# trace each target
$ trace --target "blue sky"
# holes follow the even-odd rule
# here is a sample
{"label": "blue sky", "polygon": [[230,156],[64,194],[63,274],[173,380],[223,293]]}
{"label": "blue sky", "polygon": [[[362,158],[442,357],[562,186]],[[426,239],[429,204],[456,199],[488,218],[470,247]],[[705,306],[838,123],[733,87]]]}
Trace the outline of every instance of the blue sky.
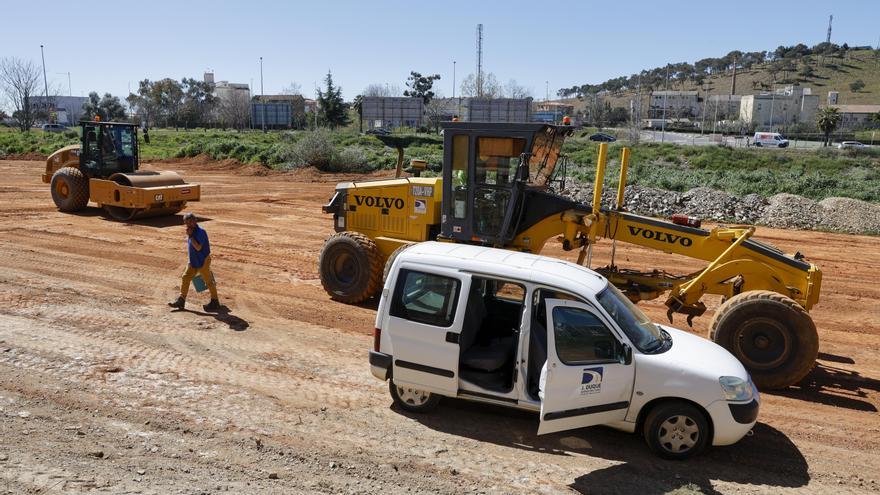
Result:
{"label": "blue sky", "polygon": [[256,94],[260,91],[259,56],[264,58],[264,93],[276,93],[292,82],[299,83],[305,93],[311,93],[330,68],[348,100],[370,83],[391,83],[403,88],[410,70],[442,74],[438,86],[445,96],[452,95],[453,61],[457,61],[457,83],[475,68],[475,25],[484,23],[484,67],[502,82],[514,79],[543,99],[547,80],[551,90],[583,83],[594,83],[667,63],[721,56],[734,49],[746,51],[771,50],[782,44],[823,42],[829,14],[834,14],[833,42],[876,46],[880,32],[880,3],[875,0],[716,2],[613,0],[568,2],[446,0],[441,2],[397,1],[324,1],[304,2],[155,0],[114,2],[90,1],[3,2],[1,57],[14,56],[40,62],[40,44],[44,44],[48,79],[67,93],[67,71],[71,73],[73,95],[97,91],[123,96],[142,79],[200,77],[205,70],[213,70],[217,80],[248,83]]}

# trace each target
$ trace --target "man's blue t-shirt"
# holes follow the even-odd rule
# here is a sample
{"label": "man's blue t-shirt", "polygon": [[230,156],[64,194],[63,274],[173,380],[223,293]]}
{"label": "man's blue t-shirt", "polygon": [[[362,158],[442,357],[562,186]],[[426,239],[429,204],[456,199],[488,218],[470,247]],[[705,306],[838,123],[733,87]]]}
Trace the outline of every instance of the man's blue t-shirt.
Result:
{"label": "man's blue t-shirt", "polygon": [[[203,266],[206,258],[210,255],[210,247],[207,232],[196,224],[191,237],[187,240],[189,255],[189,262],[192,267],[197,269]],[[193,239],[199,243],[202,247],[201,251],[195,249],[195,247],[191,244]]]}

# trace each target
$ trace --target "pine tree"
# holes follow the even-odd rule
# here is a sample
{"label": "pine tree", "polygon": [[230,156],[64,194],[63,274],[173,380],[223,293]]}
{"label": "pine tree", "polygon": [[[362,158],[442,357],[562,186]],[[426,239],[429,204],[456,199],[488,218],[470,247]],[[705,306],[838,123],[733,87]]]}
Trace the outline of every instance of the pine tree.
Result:
{"label": "pine tree", "polygon": [[341,92],[342,87],[334,87],[331,73],[329,70],[325,80],[326,87],[325,91],[318,91],[318,101],[320,108],[320,114],[322,121],[332,129],[346,125],[350,122],[347,110],[347,105],[343,100]]}

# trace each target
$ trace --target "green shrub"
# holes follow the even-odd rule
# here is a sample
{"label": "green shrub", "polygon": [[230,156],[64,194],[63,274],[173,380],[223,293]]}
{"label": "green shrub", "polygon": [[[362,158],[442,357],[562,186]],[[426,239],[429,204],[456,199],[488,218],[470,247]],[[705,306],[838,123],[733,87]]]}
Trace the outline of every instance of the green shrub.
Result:
{"label": "green shrub", "polygon": [[321,170],[325,170],[330,168],[332,163],[335,149],[332,139],[332,134],[329,130],[319,129],[318,130],[306,132],[291,146],[285,160],[286,164],[285,168],[292,168],[308,166],[313,166]]}

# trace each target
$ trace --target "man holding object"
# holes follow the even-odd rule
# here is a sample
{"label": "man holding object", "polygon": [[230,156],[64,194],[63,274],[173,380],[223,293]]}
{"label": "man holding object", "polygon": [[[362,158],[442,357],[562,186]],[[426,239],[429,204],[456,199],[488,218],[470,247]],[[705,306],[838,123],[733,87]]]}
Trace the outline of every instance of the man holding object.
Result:
{"label": "man holding object", "polygon": [[210,268],[211,261],[209,240],[206,231],[199,226],[193,213],[188,212],[183,215],[183,219],[186,226],[189,261],[186,269],[182,276],[180,295],[176,300],[167,304],[173,308],[184,310],[186,299],[191,281],[197,274],[201,275],[211,293],[211,301],[203,307],[205,311],[218,311],[220,307],[213,275]]}

